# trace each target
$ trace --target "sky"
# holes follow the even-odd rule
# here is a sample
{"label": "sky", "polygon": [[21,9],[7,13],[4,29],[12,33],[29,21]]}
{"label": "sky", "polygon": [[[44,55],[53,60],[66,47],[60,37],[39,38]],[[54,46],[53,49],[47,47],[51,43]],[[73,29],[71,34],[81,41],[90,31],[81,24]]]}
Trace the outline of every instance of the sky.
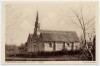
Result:
{"label": "sky", "polygon": [[[21,43],[25,43],[27,40],[29,33],[31,33],[31,35],[34,31],[34,25],[36,18],[37,10],[38,12],[40,27],[42,29],[47,30],[51,30],[68,31],[76,31],[76,32],[79,37],[82,33],[82,29],[75,24],[76,22],[79,26],[79,24],[76,17],[75,16],[72,11],[72,10],[76,10],[79,14],[80,13],[80,9],[82,6],[83,15],[85,23],[86,22],[87,22],[92,18],[95,16],[96,17],[95,13],[96,11],[97,3],[93,2],[30,2],[26,3],[28,2],[25,2],[21,3],[7,3],[5,6],[5,28],[6,26],[5,31],[5,35],[7,45],[8,44],[12,44],[21,45]],[[93,27],[92,27],[87,30],[87,34],[89,32],[91,33],[93,31]],[[87,27],[92,24],[95,24],[95,19],[88,25],[87,26]],[[71,22],[74,21],[75,23]]]}

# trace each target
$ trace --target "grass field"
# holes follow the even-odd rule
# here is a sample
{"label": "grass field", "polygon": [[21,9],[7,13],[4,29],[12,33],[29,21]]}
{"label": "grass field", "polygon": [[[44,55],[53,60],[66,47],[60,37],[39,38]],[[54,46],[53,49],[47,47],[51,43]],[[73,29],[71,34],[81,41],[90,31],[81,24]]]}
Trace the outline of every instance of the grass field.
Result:
{"label": "grass field", "polygon": [[6,57],[6,61],[82,61],[84,60],[80,59],[80,57],[76,55],[62,55],[64,56],[59,56],[47,57],[42,57],[38,58],[40,57],[34,58],[28,58],[22,57],[24,58],[18,57]]}
{"label": "grass field", "polygon": [[72,51],[65,53],[67,52],[48,52],[44,53],[44,52],[36,54],[28,54],[30,53],[26,54],[19,54],[8,56],[7,55],[5,60],[8,61],[83,61],[90,60],[88,58],[84,59],[82,56],[82,54],[77,51],[73,52],[74,51],[70,52]]}

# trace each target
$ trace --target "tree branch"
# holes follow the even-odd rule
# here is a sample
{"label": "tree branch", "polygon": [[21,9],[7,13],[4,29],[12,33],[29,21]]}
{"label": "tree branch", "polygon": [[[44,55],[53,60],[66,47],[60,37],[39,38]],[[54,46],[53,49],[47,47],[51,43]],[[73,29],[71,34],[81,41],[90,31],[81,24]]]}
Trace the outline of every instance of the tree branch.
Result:
{"label": "tree branch", "polygon": [[76,25],[77,25],[77,27],[81,28],[81,26],[80,26],[71,19],[72,23]]}
{"label": "tree branch", "polygon": [[82,29],[84,29],[84,27],[83,27],[81,19],[79,17],[78,13],[76,11],[76,17],[77,17]]}
{"label": "tree branch", "polygon": [[83,28],[85,29],[85,26],[83,17],[82,6],[81,4],[81,16],[83,24]]}
{"label": "tree branch", "polygon": [[95,17],[91,18],[87,23],[84,24],[86,25],[90,23]]}
{"label": "tree branch", "polygon": [[95,23],[91,24],[87,29],[86,27],[86,30],[93,26],[94,24]]}
{"label": "tree branch", "polygon": [[70,10],[74,13],[78,20],[80,24],[82,29],[83,29],[83,26],[79,17],[78,13],[75,11],[72,10],[72,9]]}

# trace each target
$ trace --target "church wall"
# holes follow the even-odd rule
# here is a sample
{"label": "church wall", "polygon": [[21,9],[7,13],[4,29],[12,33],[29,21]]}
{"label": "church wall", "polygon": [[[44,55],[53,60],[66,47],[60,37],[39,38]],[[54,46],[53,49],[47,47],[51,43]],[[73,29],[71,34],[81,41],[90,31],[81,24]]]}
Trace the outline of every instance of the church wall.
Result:
{"label": "church wall", "polygon": [[63,42],[55,42],[55,51],[54,48],[54,42],[51,42],[52,46],[50,46],[50,42],[46,42],[45,41],[44,46],[45,51],[51,51],[49,52],[56,51],[61,51],[63,48]]}
{"label": "church wall", "polygon": [[76,42],[74,44],[74,50],[79,50],[80,48],[80,43]]}
{"label": "church wall", "polygon": [[39,39],[37,43],[38,43],[39,52],[43,52],[44,50],[44,41],[42,35],[41,36],[40,34]]}
{"label": "church wall", "polygon": [[[48,52],[56,51],[60,51],[64,49],[63,44],[63,42],[55,42],[55,51],[53,47],[54,45],[54,43],[52,43],[52,47],[50,47],[50,42],[45,42],[44,45],[44,51],[50,51]],[[72,50],[72,43],[65,43],[65,50],[69,50],[68,51]],[[76,50],[80,49],[80,43],[74,43],[74,48],[73,46],[74,50]]]}
{"label": "church wall", "polygon": [[[27,52],[39,52],[37,51],[41,52],[45,52],[44,51],[46,52],[50,51],[48,52],[57,51],[61,51],[63,48],[64,50],[63,46],[63,42],[55,42],[55,49],[54,51],[54,46],[53,48],[54,44],[53,42],[51,48],[50,46],[50,42],[38,42],[37,44],[35,43],[31,44],[33,43],[28,43],[27,50]],[[72,43],[65,43],[65,49],[69,51],[72,50]],[[80,43],[74,43],[74,50],[76,50],[80,49]]]}
{"label": "church wall", "polygon": [[31,45],[32,44],[28,43],[27,48],[27,52],[31,52]]}
{"label": "church wall", "polygon": [[29,43],[28,42],[27,51],[28,52],[38,52],[38,45],[35,44],[37,43],[31,43],[33,42]]}
{"label": "church wall", "polygon": [[[65,49],[69,51],[72,50],[72,43],[65,43]],[[74,45],[73,49],[74,47],[74,50],[76,50],[80,49],[80,43],[75,42]]]}
{"label": "church wall", "polygon": [[65,49],[69,51],[73,48],[71,47],[72,45],[72,43],[65,43]]}
{"label": "church wall", "polygon": [[43,42],[38,42],[38,44],[39,52],[43,52],[44,50],[44,46]]}
{"label": "church wall", "polygon": [[54,51],[61,51],[63,48],[63,43],[61,42],[57,42],[55,43],[56,47],[56,50]]}
{"label": "church wall", "polygon": [[51,47],[49,46],[49,42],[45,42],[44,45],[44,51],[47,52],[52,52],[53,50],[53,43]]}

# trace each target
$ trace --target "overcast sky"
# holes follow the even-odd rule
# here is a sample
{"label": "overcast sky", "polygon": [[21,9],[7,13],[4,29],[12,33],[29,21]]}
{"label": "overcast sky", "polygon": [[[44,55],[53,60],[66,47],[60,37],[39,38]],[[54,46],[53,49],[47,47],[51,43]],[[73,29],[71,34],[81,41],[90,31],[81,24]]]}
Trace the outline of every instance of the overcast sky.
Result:
{"label": "overcast sky", "polygon": [[[95,9],[97,5],[96,4],[98,3],[92,2],[83,2],[85,3],[81,2],[42,2],[38,3],[34,2],[36,3],[30,2],[32,3],[18,3],[8,4],[5,6],[6,10],[6,14],[5,12],[6,18],[5,16],[6,20],[6,29],[5,33],[6,39],[6,43],[10,44],[14,44],[19,45],[22,43],[25,43],[27,40],[29,33],[33,33],[34,31],[34,25],[36,18],[37,11],[38,11],[40,26],[41,29],[52,30],[70,31],[76,31],[79,37],[82,33],[82,30],[76,25],[72,22],[72,20],[78,24],[79,24],[75,16],[72,12],[71,9],[76,10],[78,13],[81,7],[81,4],[83,9],[83,14],[85,22],[90,21],[88,20],[95,16]],[[89,31],[88,29],[87,32],[91,32],[93,28],[92,26],[90,29],[89,27]],[[94,19],[91,23],[92,25],[94,21],[95,23],[95,20]]]}

